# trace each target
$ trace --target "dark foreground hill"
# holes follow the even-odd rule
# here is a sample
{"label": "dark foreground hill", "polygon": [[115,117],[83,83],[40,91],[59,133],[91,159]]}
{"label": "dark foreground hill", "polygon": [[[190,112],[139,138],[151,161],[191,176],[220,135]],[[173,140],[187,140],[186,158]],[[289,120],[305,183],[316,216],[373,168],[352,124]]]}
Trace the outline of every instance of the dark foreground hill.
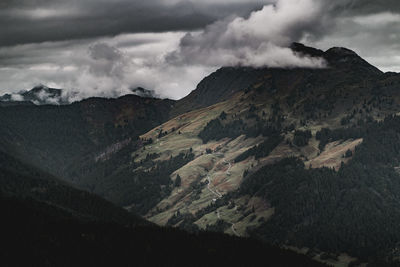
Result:
{"label": "dark foreground hill", "polygon": [[114,223],[88,222],[82,222],[71,217],[62,210],[31,199],[19,199],[4,197],[0,197],[0,206],[3,216],[0,230],[2,247],[0,254],[0,262],[2,266],[283,266],[316,267],[325,265],[312,261],[305,256],[271,246],[252,240],[236,238],[216,233],[201,233],[194,235],[173,228],[160,228],[156,226],[144,226],[134,227],[124,226]]}
{"label": "dark foreground hill", "polygon": [[158,227],[92,194],[75,189],[51,176],[0,151],[0,209],[2,214],[0,232],[1,239],[0,262],[1,266],[161,266],[218,266],[222,265],[239,266],[255,265],[265,260],[265,266],[323,266],[303,256],[276,247],[272,247],[253,240],[235,238],[219,234],[201,233],[194,235],[175,229]]}

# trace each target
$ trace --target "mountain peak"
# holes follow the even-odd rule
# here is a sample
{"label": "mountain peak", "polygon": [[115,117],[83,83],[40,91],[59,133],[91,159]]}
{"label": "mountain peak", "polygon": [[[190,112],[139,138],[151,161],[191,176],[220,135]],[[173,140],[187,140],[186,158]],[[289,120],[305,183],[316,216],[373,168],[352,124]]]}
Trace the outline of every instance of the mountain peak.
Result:
{"label": "mountain peak", "polygon": [[294,81],[298,84],[304,83],[305,86],[310,83],[311,78],[315,81],[324,80],[320,85],[321,90],[329,88],[333,91],[338,81],[345,82],[357,82],[384,74],[381,71],[363,59],[355,52],[349,49],[341,47],[334,47],[324,51],[298,43],[293,43],[289,48],[301,57],[317,57],[326,60],[327,64],[327,68],[320,69],[304,68],[278,68],[226,67],[221,68],[202,80],[195,89],[187,96],[179,101],[176,106],[173,116],[186,111],[208,106],[228,99],[238,92],[248,90],[255,87],[260,88],[261,84],[270,89],[274,92],[281,88],[283,92],[287,92],[287,88],[292,87],[286,81]]}
{"label": "mountain peak", "polygon": [[31,91],[36,91],[45,90],[49,88],[49,87],[46,86],[42,84],[38,84],[40,85],[37,85],[30,90]]}
{"label": "mountain peak", "polygon": [[153,90],[149,90],[141,87],[136,87],[138,88],[133,88],[131,89],[132,93],[138,96],[146,98],[157,98],[156,95],[156,94]]}
{"label": "mountain peak", "polygon": [[331,67],[343,69],[344,68],[359,69],[370,74],[383,74],[380,70],[370,64],[362,58],[354,51],[347,48],[341,47],[333,47],[325,51],[304,45],[305,44],[293,42],[290,48],[293,52],[306,56],[323,58],[329,63],[327,64]]}
{"label": "mountain peak", "polygon": [[352,50],[342,47],[333,47],[324,52],[324,58],[325,58],[330,62],[348,62],[354,64],[360,63],[362,61],[366,62],[357,54],[357,53]]}
{"label": "mountain peak", "polygon": [[383,73],[377,68],[369,63],[352,50],[342,47],[333,47],[324,52],[324,57],[328,62],[331,67],[339,68],[344,69],[342,68],[351,69],[353,72],[358,70],[360,74],[375,75],[379,75]]}
{"label": "mountain peak", "polygon": [[339,47],[333,47],[329,49],[324,53],[327,55],[347,56],[355,56],[359,57],[357,53],[352,50],[348,49],[349,48]]}
{"label": "mountain peak", "polygon": [[40,84],[29,90],[19,92],[19,93],[10,94],[6,94],[0,97],[0,102],[9,102],[10,105],[17,104],[21,102],[30,102],[36,105],[54,104],[58,105],[67,104],[69,103],[62,99],[62,89],[51,88],[44,85]]}
{"label": "mountain peak", "polygon": [[324,51],[311,47],[305,45],[301,43],[300,43],[295,42],[291,44],[290,49],[295,52],[298,53],[308,56],[315,57],[323,57],[324,55]]}
{"label": "mountain peak", "polygon": [[43,94],[47,94],[52,97],[60,97],[62,93],[62,89],[51,88],[41,84],[42,85],[38,85],[31,89],[31,90],[23,92],[22,95]]}

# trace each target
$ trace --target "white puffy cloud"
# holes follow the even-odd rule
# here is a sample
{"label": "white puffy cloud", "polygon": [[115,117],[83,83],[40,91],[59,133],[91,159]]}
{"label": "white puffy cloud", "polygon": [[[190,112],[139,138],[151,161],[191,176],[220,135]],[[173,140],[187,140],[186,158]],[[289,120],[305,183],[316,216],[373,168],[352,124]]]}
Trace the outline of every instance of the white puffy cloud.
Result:
{"label": "white puffy cloud", "polygon": [[125,34],[110,38],[102,38],[94,40],[83,40],[77,43],[63,42],[51,42],[40,44],[33,44],[16,46],[12,48],[0,48],[0,78],[0,93],[15,92],[32,88],[39,84],[44,84],[50,87],[65,89],[63,95],[64,100],[74,101],[93,96],[106,97],[115,97],[131,93],[131,88],[142,87],[155,91],[156,95],[175,99],[181,98],[190,92],[200,80],[215,69],[204,66],[170,66],[165,60],[165,55],[178,48],[179,40],[185,34],[180,32],[169,33]]}
{"label": "white puffy cloud", "polygon": [[20,94],[12,94],[11,96],[11,100],[14,101],[23,101],[24,99],[22,95]]}
{"label": "white puffy cloud", "polygon": [[323,59],[303,58],[288,49],[291,42],[300,40],[304,36],[320,29],[326,23],[321,13],[323,6],[321,1],[313,0],[280,0],[274,5],[266,5],[261,10],[252,12],[248,18],[237,17],[225,19],[208,26],[205,30],[198,33],[188,33],[181,40],[179,49],[168,56],[169,62],[177,64],[181,63],[214,66],[226,66],[241,65],[257,67],[267,66],[272,67],[324,67]]}

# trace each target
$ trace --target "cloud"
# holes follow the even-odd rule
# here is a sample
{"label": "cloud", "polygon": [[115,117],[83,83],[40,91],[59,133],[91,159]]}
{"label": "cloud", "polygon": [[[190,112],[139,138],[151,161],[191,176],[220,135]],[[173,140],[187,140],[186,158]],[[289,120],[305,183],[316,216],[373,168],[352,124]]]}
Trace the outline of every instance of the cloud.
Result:
{"label": "cloud", "polygon": [[[295,0],[299,2],[295,8],[289,4],[290,0],[281,0],[276,6],[268,5],[257,11],[252,13],[247,17],[231,17],[216,22],[208,26],[204,31],[187,33],[181,32],[123,34],[113,37],[106,37],[76,41],[62,41],[20,45],[9,48],[0,48],[0,77],[0,86],[5,92],[9,88],[16,90],[27,89],[38,84],[45,84],[52,87],[66,88],[63,98],[73,101],[92,96],[114,97],[130,93],[132,88],[141,87],[152,90],[159,96],[177,99],[189,93],[201,79],[221,66],[232,65],[288,67],[300,66],[305,67],[323,67],[323,60],[300,57],[286,47],[307,33],[307,28],[317,29],[314,25],[321,7],[310,0]],[[291,19],[287,20],[288,15]]]}
{"label": "cloud", "polygon": [[166,33],[125,34],[110,38],[106,37],[93,40],[89,39],[76,42],[67,41],[61,42],[48,42],[41,44],[30,44],[15,46],[11,48],[0,48],[0,94],[29,89],[39,84],[44,84],[50,87],[65,89],[63,93],[63,100],[75,101],[92,96],[107,97],[114,97],[131,93],[131,88],[142,87],[154,91],[157,96],[177,99],[183,97],[191,91],[201,79],[216,69],[205,66],[185,66],[181,65],[171,66],[165,61],[165,55],[177,49],[180,38],[186,33],[182,32],[168,32]]}
{"label": "cloud", "polygon": [[231,0],[200,1],[180,0],[150,0],[146,1],[130,0],[73,0],[69,1],[53,0],[5,0],[0,2],[0,35],[0,93],[15,92],[42,84],[57,88],[64,88],[63,98],[72,101],[93,96],[114,97],[130,93],[132,88],[141,87],[152,90],[159,96],[177,99],[187,95],[201,79],[222,66],[233,65],[284,67],[320,67],[324,64],[320,59],[305,58],[295,54],[288,47],[294,40],[325,49],[335,46],[344,46],[352,49],[383,70],[400,70],[400,43],[399,24],[400,5],[398,1],[348,0]]}
{"label": "cloud", "polygon": [[208,1],[174,0],[114,0],[110,1],[102,0],[71,0],[67,1],[55,0],[2,0],[0,4],[0,37],[0,46],[10,46],[20,44],[73,40],[118,35],[128,33],[179,31],[189,31],[201,28],[232,13],[244,15],[270,1],[267,0],[237,0],[230,2],[223,0]]}
{"label": "cloud", "polygon": [[90,66],[89,71],[98,77],[109,76],[114,76],[120,78],[124,76],[124,69],[127,63],[126,61],[128,60],[120,50],[105,43],[97,43],[89,47],[88,51],[90,59],[92,60]]}
{"label": "cloud", "polygon": [[274,5],[266,5],[261,10],[252,12],[248,18],[237,17],[215,22],[199,33],[188,33],[181,40],[179,49],[168,56],[168,62],[176,64],[184,63],[189,65],[193,64],[213,66],[232,66],[241,65],[257,67],[267,66],[272,67],[323,67],[325,62],[321,59],[300,57],[288,48],[292,42],[298,41],[308,34],[318,31],[325,26],[324,18],[321,14],[323,6],[320,1],[310,0],[280,0]]}
{"label": "cloud", "polygon": [[400,23],[400,14],[395,14],[391,12],[382,12],[384,13],[379,13],[361,16],[357,16],[353,18],[353,21],[358,24],[366,26],[370,28],[380,28],[384,26],[387,26],[391,24],[396,24]]}
{"label": "cloud", "polygon": [[33,103],[38,105],[42,103],[57,105],[60,104],[60,97],[56,95],[53,95],[49,92],[44,91],[46,90],[42,90],[35,94],[38,100],[34,100]]}
{"label": "cloud", "polygon": [[347,7],[346,10],[348,15],[364,15],[373,14],[391,11],[396,13],[400,12],[400,2],[397,0],[387,0],[383,1],[377,0],[339,0]]}
{"label": "cloud", "polygon": [[14,101],[23,101],[24,99],[22,95],[18,94],[12,94],[11,96],[11,100]]}

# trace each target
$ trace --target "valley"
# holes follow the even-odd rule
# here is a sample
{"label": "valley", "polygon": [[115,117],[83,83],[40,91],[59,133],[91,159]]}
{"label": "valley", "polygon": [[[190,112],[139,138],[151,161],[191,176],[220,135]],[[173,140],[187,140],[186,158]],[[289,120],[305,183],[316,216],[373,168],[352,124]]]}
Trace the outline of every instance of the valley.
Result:
{"label": "valley", "polygon": [[[224,233],[236,237],[247,237],[300,251],[315,259],[334,258],[329,263],[339,266],[345,261],[353,261],[356,267],[368,261],[371,266],[382,266],[397,258],[400,211],[400,180],[395,168],[399,166],[400,106],[400,75],[395,73],[383,73],[350,50],[343,48],[334,48],[324,51],[293,44],[294,51],[312,56],[321,56],[329,62],[328,68],[318,69],[298,68],[294,69],[234,67],[222,68],[204,79],[192,93],[178,101],[129,95],[116,99],[93,98],[67,105],[20,105],[0,107],[0,143],[2,152],[46,172],[68,184],[106,199],[129,214],[137,214],[156,225],[177,228],[196,234],[202,231]],[[36,193],[47,189],[33,187],[25,194],[37,198]]]}

